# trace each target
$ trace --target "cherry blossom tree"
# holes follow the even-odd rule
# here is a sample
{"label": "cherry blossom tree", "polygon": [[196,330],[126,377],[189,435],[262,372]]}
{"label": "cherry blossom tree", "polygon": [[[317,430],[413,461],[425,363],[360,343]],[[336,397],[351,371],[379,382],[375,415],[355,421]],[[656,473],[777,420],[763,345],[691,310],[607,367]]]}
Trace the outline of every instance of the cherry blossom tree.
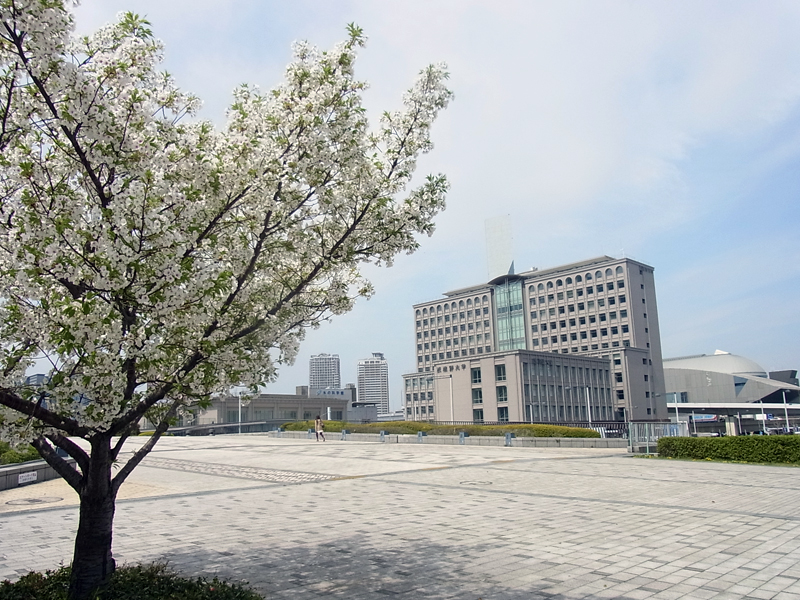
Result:
{"label": "cherry blossom tree", "polygon": [[[444,65],[428,66],[403,99],[403,110],[384,113],[377,129],[369,130],[360,96],[366,85],[354,77],[355,54],[365,41],[360,28],[350,25],[348,40],[324,52],[306,43],[297,43],[283,83],[266,93],[245,84],[236,90],[223,130],[194,117],[200,103],[157,68],[163,51],[144,19],[129,13],[89,37],[76,38],[66,0],[0,0],[0,438],[16,443],[30,442],[80,496],[80,519],[74,547],[70,599],[87,598],[113,571],[112,539],[115,499],[121,484],[151,450],[182,408],[207,404],[211,397],[238,384],[256,388],[274,379],[278,364],[292,362],[305,329],[353,308],[355,298],[371,295],[371,285],[358,271],[366,263],[389,265],[398,253],[415,251],[419,234],[432,234],[432,218],[443,208],[447,182],[443,175],[431,175],[407,192],[419,155],[431,150],[430,127],[451,97]],[[133,455],[121,454],[126,438],[145,415],[157,424],[154,435]],[[48,360],[51,372],[43,389],[21,384],[34,360]],[[74,459],[75,467],[59,456],[58,448]]]}

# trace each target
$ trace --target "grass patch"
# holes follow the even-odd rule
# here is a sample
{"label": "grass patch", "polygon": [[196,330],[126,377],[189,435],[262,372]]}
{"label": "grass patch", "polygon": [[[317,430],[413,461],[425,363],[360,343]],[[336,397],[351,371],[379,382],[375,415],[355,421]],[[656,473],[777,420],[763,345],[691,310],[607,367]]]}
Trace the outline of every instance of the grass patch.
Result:
{"label": "grass patch", "polygon": [[[420,430],[430,435],[457,435],[461,432],[465,432],[471,436],[502,436],[508,432],[514,433],[517,437],[560,437],[583,438],[601,438],[600,434],[592,429],[584,428],[534,424],[496,425],[436,425],[424,422],[393,421],[363,424],[348,423],[339,421],[325,421],[325,433],[340,432],[345,428],[352,433],[377,433],[383,430],[389,434],[417,434]],[[304,431],[314,428],[314,421],[299,421],[284,424],[283,428],[288,431]]]}
{"label": "grass patch", "polygon": [[660,457],[686,459],[722,461],[742,463],[775,464],[800,464],[800,435],[779,435],[777,436],[736,436],[715,438],[671,437],[659,438],[657,450]]}
{"label": "grass patch", "polygon": [[[263,600],[262,596],[243,586],[222,581],[215,577],[211,581],[201,577],[193,579],[185,578],[180,576],[163,564],[151,564],[149,565],[122,566],[115,571],[107,588],[97,593],[93,600]],[[62,567],[54,571],[28,573],[14,583],[7,581],[0,583],[0,600],[66,600],[70,576],[70,567]]]}

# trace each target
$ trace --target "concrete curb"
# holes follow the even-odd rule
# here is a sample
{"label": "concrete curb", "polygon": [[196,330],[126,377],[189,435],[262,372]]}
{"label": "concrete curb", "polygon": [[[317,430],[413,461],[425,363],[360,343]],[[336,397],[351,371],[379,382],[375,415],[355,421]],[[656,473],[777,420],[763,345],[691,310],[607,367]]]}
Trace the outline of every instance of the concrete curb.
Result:
{"label": "concrete curb", "polygon": [[[61,477],[45,460],[38,460],[0,466],[0,491],[14,488],[39,482],[60,478]],[[66,461],[71,465],[75,465],[75,460],[67,457]]]}

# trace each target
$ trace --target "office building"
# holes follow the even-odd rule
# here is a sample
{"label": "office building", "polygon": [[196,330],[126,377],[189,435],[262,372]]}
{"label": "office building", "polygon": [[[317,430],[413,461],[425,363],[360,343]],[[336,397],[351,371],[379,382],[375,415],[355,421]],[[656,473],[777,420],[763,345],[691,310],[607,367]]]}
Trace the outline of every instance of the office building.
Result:
{"label": "office building", "polygon": [[371,358],[365,359],[358,362],[358,403],[377,403],[379,414],[389,413],[389,387],[388,364],[382,353],[373,353]]}
{"label": "office building", "polygon": [[337,389],[341,387],[340,368],[340,363],[339,356],[335,355],[324,354],[312,355],[309,362],[309,388],[314,389],[319,389],[332,388]]}
{"label": "office building", "polygon": [[[490,354],[497,365],[518,350],[540,353],[594,358],[608,361],[612,395],[611,414],[606,413],[606,420],[664,420],[667,416],[653,268],[632,259],[604,256],[548,269],[502,275],[489,282],[445,293],[444,298],[414,305],[417,373],[404,375],[406,413],[410,404],[415,417],[414,393],[407,390],[423,374],[439,374],[438,368],[465,359],[471,362]],[[535,418],[533,397],[520,396],[522,420],[553,422],[572,412],[572,419],[577,421],[574,406],[581,406],[577,397],[567,400],[566,387],[574,394],[585,385],[577,379],[562,383],[562,402],[553,410],[549,401],[539,404],[539,419]],[[441,420],[441,384],[436,384],[433,390],[425,389],[425,415],[433,405],[436,419]],[[511,359],[520,375],[513,389],[524,390],[522,364],[533,364],[519,353]],[[457,394],[453,402],[467,408],[454,410],[455,415],[473,411],[470,392],[463,397]],[[554,361],[550,368],[570,369],[580,366]],[[484,407],[484,418],[502,406],[498,405],[489,411]],[[604,389],[604,382],[598,380],[597,389]]]}
{"label": "office building", "polygon": [[523,350],[512,350],[503,352],[492,352],[437,362],[433,372],[410,374],[404,377],[406,404],[406,419],[411,420],[494,422],[540,422],[609,421],[615,418],[610,361],[606,358],[548,353]]}

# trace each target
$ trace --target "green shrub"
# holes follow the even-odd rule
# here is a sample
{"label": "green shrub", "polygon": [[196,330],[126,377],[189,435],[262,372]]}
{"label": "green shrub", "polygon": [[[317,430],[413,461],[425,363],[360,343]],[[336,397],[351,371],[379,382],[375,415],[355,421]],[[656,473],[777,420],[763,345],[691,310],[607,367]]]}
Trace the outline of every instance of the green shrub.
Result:
{"label": "green shrub", "polygon": [[683,437],[677,438],[667,437],[658,439],[658,456],[673,458],[724,460],[761,463],[781,463],[800,464],[800,435],[782,435],[780,436],[740,436],[713,438],[703,438]]}
{"label": "green shrub", "polygon": [[29,445],[12,448],[8,443],[3,443],[0,447],[0,465],[5,465],[31,461],[36,460],[42,460],[37,450]]}
{"label": "green shrub", "polygon": [[[471,436],[502,436],[508,432],[512,432],[518,437],[560,437],[599,438],[600,434],[591,429],[584,428],[534,424],[530,425],[436,425],[424,422],[394,421],[363,424],[347,423],[339,421],[325,421],[325,432],[339,432],[344,428],[353,433],[377,433],[381,431],[396,435],[409,434],[413,435],[420,431],[433,435],[457,435],[462,431],[467,433]],[[299,421],[284,424],[284,429],[288,431],[304,431],[314,428],[314,421]]]}
{"label": "green shrub", "polygon": [[[117,569],[113,575],[109,586],[97,594],[96,600],[262,600],[261,596],[243,586],[227,583],[215,577],[210,581],[204,578],[189,579],[181,577],[162,564],[123,566]],[[70,574],[70,567],[63,567],[55,571],[48,571],[44,574],[32,572],[24,576],[14,583],[7,581],[0,583],[0,600],[66,600]]]}

